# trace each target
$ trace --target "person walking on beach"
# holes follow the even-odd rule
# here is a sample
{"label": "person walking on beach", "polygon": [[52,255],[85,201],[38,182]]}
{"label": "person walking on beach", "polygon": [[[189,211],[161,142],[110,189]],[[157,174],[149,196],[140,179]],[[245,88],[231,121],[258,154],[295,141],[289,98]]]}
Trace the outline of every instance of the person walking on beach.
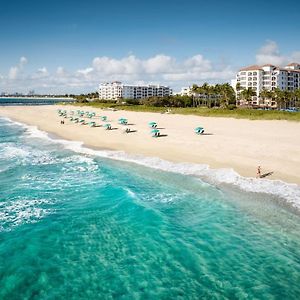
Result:
{"label": "person walking on beach", "polygon": [[260,178],[261,176],[261,166],[258,166],[257,169],[257,176],[255,177]]}

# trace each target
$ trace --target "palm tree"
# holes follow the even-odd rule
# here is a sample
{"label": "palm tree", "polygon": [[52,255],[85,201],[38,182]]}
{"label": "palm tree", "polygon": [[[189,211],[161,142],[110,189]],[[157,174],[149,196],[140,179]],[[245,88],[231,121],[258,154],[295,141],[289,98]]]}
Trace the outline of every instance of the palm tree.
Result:
{"label": "palm tree", "polygon": [[[292,97],[292,92],[287,90],[285,90],[283,94],[284,98],[283,97],[284,104],[284,108],[287,109],[287,107],[290,105],[290,101],[291,101]],[[289,104],[289,105],[286,105],[288,104]]]}
{"label": "palm tree", "polygon": [[242,87],[239,81],[236,85],[236,91],[239,92],[242,88]]}
{"label": "palm tree", "polygon": [[235,103],[236,99],[236,98],[234,90],[230,84],[226,83],[224,85],[223,83],[223,87],[222,89],[224,92],[224,97],[226,102],[226,106],[228,107],[230,103],[230,101],[234,101]]}
{"label": "palm tree", "polygon": [[253,96],[256,96],[256,92],[251,88],[247,88],[249,89],[244,89],[241,93],[241,95],[242,99],[246,101],[247,105],[248,107],[250,103],[250,100],[251,102]]}
{"label": "palm tree", "polygon": [[239,102],[241,96],[240,93],[243,89],[244,91],[244,87],[242,87],[240,82],[239,81],[236,85],[236,93],[237,97],[236,95],[237,104],[239,104],[240,100]]}
{"label": "palm tree", "polygon": [[280,89],[279,88],[275,88],[274,93],[275,99],[277,106],[277,108],[281,109],[282,107],[282,105],[284,101],[284,91],[283,91]]}
{"label": "palm tree", "polygon": [[298,107],[299,109],[300,105],[300,88],[299,88],[294,92],[295,94],[295,107]]}
{"label": "palm tree", "polygon": [[[259,93],[259,97],[261,97],[263,101],[263,105],[265,105],[265,101],[269,96],[269,91],[264,88],[263,88],[261,92]],[[260,105],[260,100],[259,103]]]}

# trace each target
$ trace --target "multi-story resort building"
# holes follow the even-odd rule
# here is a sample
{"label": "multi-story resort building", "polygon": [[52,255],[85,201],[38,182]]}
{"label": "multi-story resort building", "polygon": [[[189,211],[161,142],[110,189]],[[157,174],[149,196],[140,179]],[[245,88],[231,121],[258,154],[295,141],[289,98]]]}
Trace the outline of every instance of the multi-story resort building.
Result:
{"label": "multi-story resort building", "polygon": [[271,91],[277,88],[281,90],[293,91],[300,88],[300,64],[296,63],[291,63],[283,68],[269,64],[261,66],[255,65],[247,67],[240,69],[236,76],[236,80],[232,80],[232,85],[236,93],[238,105],[245,105],[247,102],[242,99],[240,94],[243,89],[251,88],[256,94],[256,95],[252,97],[251,103],[247,103],[253,106],[268,107],[276,107],[276,102],[271,99],[266,99],[260,96],[261,92],[264,90]]}
{"label": "multi-story resort building", "polygon": [[141,99],[151,97],[161,97],[168,96],[172,95],[172,89],[166,86],[158,85],[125,85],[118,81],[108,83],[104,83],[100,84],[99,89],[99,99],[109,100],[130,99]]}

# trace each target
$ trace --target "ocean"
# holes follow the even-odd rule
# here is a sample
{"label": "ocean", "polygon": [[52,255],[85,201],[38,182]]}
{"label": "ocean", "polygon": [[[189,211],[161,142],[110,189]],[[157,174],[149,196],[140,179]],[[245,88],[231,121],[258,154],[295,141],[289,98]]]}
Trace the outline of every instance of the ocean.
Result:
{"label": "ocean", "polygon": [[0,106],[19,106],[44,105],[49,105],[56,104],[60,102],[73,102],[75,101],[71,99],[61,98],[45,98],[47,97],[42,98],[28,97],[30,98],[12,97],[13,98],[0,97]]}
{"label": "ocean", "polygon": [[232,170],[213,170],[204,165],[175,164],[157,159],[126,155],[122,152],[86,149],[81,143],[57,139],[33,127],[0,118],[0,299],[264,299],[300,299],[300,186],[277,181],[242,178]]}

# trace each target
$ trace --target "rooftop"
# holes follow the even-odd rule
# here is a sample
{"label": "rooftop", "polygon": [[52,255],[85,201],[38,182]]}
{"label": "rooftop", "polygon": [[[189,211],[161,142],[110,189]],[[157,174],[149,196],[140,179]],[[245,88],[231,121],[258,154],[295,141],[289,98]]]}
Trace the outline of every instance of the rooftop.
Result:
{"label": "rooftop", "polygon": [[[278,70],[282,70],[287,71],[287,69],[284,69],[287,67],[296,66],[300,66],[300,64],[298,63],[291,63],[287,65],[286,66],[286,67],[284,68],[276,66],[271,64],[266,64],[261,66],[257,65],[253,65],[246,67],[240,69],[239,71],[243,71],[258,70],[262,70],[263,67],[273,67],[277,69]],[[298,70],[294,70],[292,71],[296,71]]]}
{"label": "rooftop", "polygon": [[300,64],[298,63],[291,63],[286,66],[299,66]]}
{"label": "rooftop", "polygon": [[253,65],[240,69],[240,71],[255,70],[261,70],[262,69],[261,66],[256,65]]}

